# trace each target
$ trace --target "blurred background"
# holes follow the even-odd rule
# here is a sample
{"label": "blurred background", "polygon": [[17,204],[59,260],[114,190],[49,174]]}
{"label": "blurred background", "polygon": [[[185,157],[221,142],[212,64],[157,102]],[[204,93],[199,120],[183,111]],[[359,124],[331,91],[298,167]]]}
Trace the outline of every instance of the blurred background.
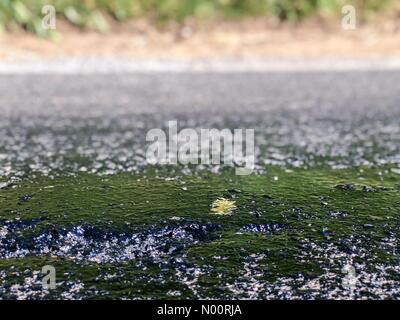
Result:
{"label": "blurred background", "polygon": [[[366,56],[399,55],[400,2],[395,0],[0,0],[0,58],[25,58],[41,56],[110,55],[143,56],[191,58],[222,56],[319,56],[323,55]],[[350,4],[356,8],[357,18],[357,26],[355,30],[343,30],[341,23],[343,16],[342,7]],[[42,11],[45,5],[53,5],[56,13],[56,30],[44,29],[42,22],[45,15]]]}

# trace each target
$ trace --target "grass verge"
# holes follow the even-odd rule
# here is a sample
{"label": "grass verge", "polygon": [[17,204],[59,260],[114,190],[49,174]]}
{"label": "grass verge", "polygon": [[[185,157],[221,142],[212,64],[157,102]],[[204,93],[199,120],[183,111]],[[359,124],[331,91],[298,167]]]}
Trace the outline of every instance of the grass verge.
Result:
{"label": "grass verge", "polygon": [[22,28],[41,36],[48,36],[52,32],[42,28],[42,19],[44,15],[42,8],[46,5],[53,5],[58,17],[80,28],[90,28],[105,32],[109,30],[110,22],[122,22],[131,19],[145,18],[156,23],[171,21],[182,22],[191,17],[202,20],[219,19],[228,19],[246,17],[276,17],[280,20],[299,21],[315,15],[340,15],[342,6],[348,4],[354,4],[358,9],[359,16],[363,18],[393,4],[394,0],[364,0],[360,1],[354,0],[350,1],[344,0],[268,0],[264,1],[254,0],[188,0],[184,1],[174,0],[91,0],[2,0],[0,4],[0,28],[8,30],[18,28]]}

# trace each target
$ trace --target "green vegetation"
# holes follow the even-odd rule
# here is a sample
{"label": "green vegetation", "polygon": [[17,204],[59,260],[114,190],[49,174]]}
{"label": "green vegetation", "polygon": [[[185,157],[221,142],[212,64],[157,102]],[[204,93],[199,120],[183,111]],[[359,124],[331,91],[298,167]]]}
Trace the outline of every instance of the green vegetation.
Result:
{"label": "green vegetation", "polygon": [[0,28],[10,30],[17,28],[22,28],[45,37],[49,33],[41,27],[42,6],[49,4],[55,6],[58,17],[66,20],[72,24],[81,28],[93,28],[105,33],[108,29],[111,19],[119,22],[137,18],[145,18],[157,23],[172,20],[182,22],[188,17],[194,17],[200,19],[232,18],[254,16],[275,16],[282,20],[299,21],[307,17],[323,13],[339,15],[341,7],[345,4],[355,4],[363,14],[375,12],[394,2],[393,0],[293,0],[206,0],[0,0]]}
{"label": "green vegetation", "polygon": [[[23,180],[0,190],[0,220],[39,221],[35,227],[24,230],[24,236],[81,225],[90,225],[105,230],[132,233],[168,225],[181,225],[185,223],[211,224],[220,226],[206,238],[185,248],[183,257],[186,262],[211,271],[201,275],[198,281],[198,295],[209,297],[235,297],[224,286],[237,280],[245,262],[254,255],[264,254],[268,259],[261,257],[257,264],[262,271],[261,281],[274,281],[280,277],[294,277],[299,274],[311,279],[323,273],[324,262],[316,256],[311,259],[299,259],[302,243],[307,240],[320,246],[329,245],[343,247],[349,239],[356,239],[358,248],[365,248],[368,254],[360,257],[360,262],[372,268],[377,263],[389,263],[397,257],[380,244],[391,233],[399,239],[400,187],[399,171],[388,168],[356,168],[339,170],[321,169],[301,169],[287,170],[273,166],[264,174],[244,177],[236,176],[229,170],[219,175],[200,173],[193,175],[176,175],[172,172],[154,171],[139,175],[127,174],[100,177],[88,174],[79,174],[75,176],[37,177],[32,180]],[[88,262],[83,266],[69,259],[42,254],[13,259],[0,259],[0,270],[13,270],[12,274],[27,270],[39,270],[44,264],[53,264],[59,271],[61,281],[78,280],[85,284],[84,296],[89,297],[172,298],[167,294],[171,290],[179,290],[184,297],[196,297],[195,292],[177,280],[176,262],[164,265],[149,263],[146,270],[136,260],[98,265]],[[210,213],[212,203],[220,197],[234,200],[238,208],[230,215],[218,215]],[[283,227],[271,232],[252,232],[242,228],[250,225],[275,225]],[[7,279],[9,285],[22,282],[20,278],[9,275]],[[104,274],[119,274],[115,280],[108,279]],[[341,273],[333,268],[331,272]]]}
{"label": "green vegetation", "polygon": [[[61,228],[81,223],[109,227],[112,221],[113,227],[122,227],[128,222],[133,226],[141,228],[152,225],[165,223],[170,218],[177,215],[184,218],[196,219],[202,222],[221,223],[235,228],[247,223],[287,222],[284,212],[290,215],[292,208],[298,208],[305,213],[310,213],[314,218],[321,218],[321,223],[325,223],[328,211],[355,212],[342,220],[348,225],[368,223],[375,219],[380,220],[377,215],[390,215],[390,210],[400,204],[400,175],[387,170],[358,168],[342,170],[314,169],[297,169],[292,172],[273,166],[265,174],[246,176],[235,176],[229,169],[221,175],[202,173],[187,176],[180,174],[171,176],[171,172],[154,171],[138,175],[124,173],[108,176],[101,176],[81,173],[75,176],[57,176],[53,178],[39,176],[32,180],[24,180],[0,190],[0,218],[5,219],[13,219],[17,217],[23,220],[38,218],[46,218],[41,224],[51,223]],[[210,214],[211,204],[220,197],[235,200],[237,208],[231,216]],[[29,200],[21,200],[22,195],[29,195]],[[251,211],[261,213],[261,217],[256,217]],[[300,229],[307,229],[301,221]]]}

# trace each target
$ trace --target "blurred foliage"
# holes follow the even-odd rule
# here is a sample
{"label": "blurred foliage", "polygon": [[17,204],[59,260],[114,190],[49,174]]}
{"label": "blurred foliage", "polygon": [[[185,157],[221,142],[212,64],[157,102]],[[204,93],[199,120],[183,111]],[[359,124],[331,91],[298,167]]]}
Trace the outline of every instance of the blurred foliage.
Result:
{"label": "blurred foliage", "polygon": [[58,18],[62,18],[80,28],[92,28],[104,32],[108,31],[110,18],[116,21],[123,21],[136,18],[145,18],[155,22],[177,21],[182,22],[188,17],[193,17],[199,19],[206,19],[231,18],[251,16],[276,16],[281,20],[300,21],[310,16],[318,14],[340,14],[340,8],[345,4],[353,4],[361,10],[363,16],[368,12],[374,12],[381,9],[386,5],[395,2],[395,0],[0,0],[0,30],[10,30],[21,28],[42,36],[48,35],[48,31],[42,28],[42,8],[46,5],[54,5]]}

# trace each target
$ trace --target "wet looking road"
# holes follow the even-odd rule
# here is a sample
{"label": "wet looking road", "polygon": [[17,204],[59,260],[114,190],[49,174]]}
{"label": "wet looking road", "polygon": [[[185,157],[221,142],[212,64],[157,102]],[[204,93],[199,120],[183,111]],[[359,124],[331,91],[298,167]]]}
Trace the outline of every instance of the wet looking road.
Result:
{"label": "wet looking road", "polygon": [[400,128],[398,124],[399,112],[400,72],[360,72],[304,73],[225,74],[83,75],[18,75],[0,76],[1,101],[0,140],[0,175],[18,174],[29,169],[46,173],[55,170],[78,171],[83,168],[91,172],[137,171],[144,163],[145,139],[146,132],[152,128],[165,128],[168,120],[178,120],[179,128],[254,128],[256,133],[257,163],[302,166],[325,164],[334,167],[399,162],[399,148]]}
{"label": "wet looking road", "polygon": [[[348,72],[217,73],[103,74],[81,75],[62,74],[0,75],[0,297],[13,299],[72,298],[252,298],[256,299],[369,298],[398,298],[400,294],[399,272],[400,156],[400,71],[354,71]],[[172,168],[149,168],[145,162],[146,132],[153,128],[166,128],[169,120],[177,120],[179,128],[255,128],[257,174],[240,178],[224,168],[179,166]],[[58,286],[55,290],[42,290],[40,269],[45,265],[55,266]],[[231,214],[221,216],[210,212],[211,204],[221,197],[228,199],[234,209]]]}

